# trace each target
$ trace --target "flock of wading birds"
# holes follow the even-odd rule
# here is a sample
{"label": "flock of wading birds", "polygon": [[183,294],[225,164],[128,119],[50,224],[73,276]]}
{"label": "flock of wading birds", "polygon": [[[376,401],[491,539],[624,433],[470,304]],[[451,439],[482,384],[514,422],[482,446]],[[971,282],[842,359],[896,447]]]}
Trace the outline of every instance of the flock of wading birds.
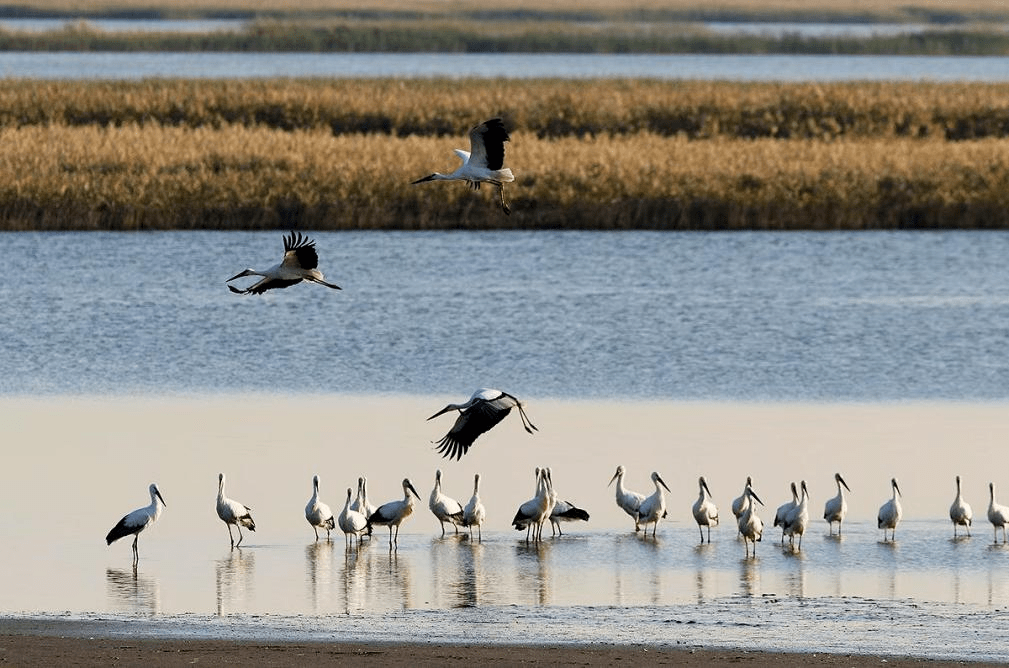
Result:
{"label": "flock of wading birds", "polygon": [[[398,538],[399,525],[414,512],[414,499],[421,499],[409,479],[403,479],[404,498],[375,507],[367,499],[366,478],[359,478],[356,499],[348,487],[344,508],[337,518],[319,498],[319,477],[313,477],[313,494],[305,509],[305,517],[314,530],[325,529],[328,536],[338,525],[349,543],[371,533],[375,525],[388,525],[390,548]],[[432,181],[462,181],[476,190],[485,182],[497,188],[498,203],[505,215],[510,212],[504,196],[503,183],[515,181],[511,170],[503,165],[507,132],[501,119],[493,118],[470,130],[470,152],[454,149],[462,164],[451,174],[435,173],[412,182],[416,184]],[[429,419],[456,409],[460,413],[451,431],[437,443],[443,457],[460,459],[479,435],[498,424],[515,407],[528,434],[537,430],[525,414],[521,401],[500,390],[480,389],[465,404],[450,404]],[[281,262],[265,270],[246,269],[226,281],[230,290],[238,294],[258,294],[308,281],[339,290],[319,271],[315,242],[293,231],[284,238],[284,255]],[[557,497],[549,468],[536,469],[535,497],[520,506],[511,524],[518,530],[526,530],[526,540],[541,540],[543,526],[549,519],[554,535],[561,534],[560,521],[588,521],[589,513]],[[619,465],[610,483],[616,482],[616,504],[634,519],[636,532],[651,524],[654,537],[659,521],[667,516],[663,490],[670,491],[657,471],[650,475],[656,491],[649,496],[628,490],[624,485],[625,469]],[[443,537],[446,522],[457,527],[476,527],[479,540],[485,511],[479,495],[479,474],[475,475],[473,496],[465,506],[441,492],[441,474],[438,470],[428,505],[441,524]],[[805,480],[798,486],[791,484],[792,500],[777,508],[773,525],[782,529],[782,544],[786,535],[794,549],[801,550],[801,540],[809,522],[809,499]],[[133,534],[133,564],[138,564],[137,541],[140,533],[158,519],[166,505],[156,484],[150,484],[151,504],[127,514],[106,535],[107,544]],[[763,505],[748,477],[742,495],[732,502],[732,511],[749,557],[751,543],[754,555],[765,525],[757,513],[757,504]],[[225,496],[225,476],[221,472],[216,506],[218,515],[228,528],[233,548],[242,544],[242,528],[256,530],[250,508]],[[710,527],[718,525],[719,515],[703,477],[699,478],[699,496],[692,509],[703,543],[705,526],[710,544]],[[902,514],[896,478],[892,480],[893,496],[879,509],[878,526],[891,541]],[[838,522],[838,534],[848,507],[843,493],[847,486],[840,474],[835,474],[838,494],[826,503],[824,517],[833,532],[833,522]],[[966,527],[968,536],[974,513],[963,499],[957,475],[957,495],[949,511],[956,537],[957,527]],[[990,482],[989,521],[994,525],[995,541],[1000,526],[1006,543],[1005,525],[1009,520],[1009,508],[995,502],[994,487]],[[260,279],[244,290],[230,285],[232,280],[253,275]],[[232,525],[240,532],[237,544],[233,539]]]}

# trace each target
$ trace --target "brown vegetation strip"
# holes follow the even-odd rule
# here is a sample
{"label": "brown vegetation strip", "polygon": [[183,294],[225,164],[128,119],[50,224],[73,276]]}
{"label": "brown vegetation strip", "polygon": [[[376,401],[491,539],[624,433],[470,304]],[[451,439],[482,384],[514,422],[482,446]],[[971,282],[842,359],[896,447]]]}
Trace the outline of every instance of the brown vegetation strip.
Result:
{"label": "brown vegetation strip", "polygon": [[[132,84],[8,82],[0,86],[0,230],[102,229],[658,229],[663,230],[953,228],[1009,228],[1009,86],[844,84],[826,86],[632,82],[506,82],[494,87],[468,82],[364,82],[348,81],[150,82]],[[458,164],[451,149],[468,147],[465,132],[474,123],[501,113],[513,129],[507,160],[517,177],[507,190],[513,213],[506,217],[494,206],[489,188],[475,193],[459,183],[408,184],[431,171],[451,171]]]}

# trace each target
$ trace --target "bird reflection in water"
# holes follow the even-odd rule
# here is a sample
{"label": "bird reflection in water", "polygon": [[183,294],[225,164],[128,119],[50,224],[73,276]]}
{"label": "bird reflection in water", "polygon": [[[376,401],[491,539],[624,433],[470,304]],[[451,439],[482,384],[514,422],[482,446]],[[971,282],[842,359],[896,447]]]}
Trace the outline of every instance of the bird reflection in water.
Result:
{"label": "bird reflection in water", "polygon": [[806,561],[805,554],[798,552],[793,552],[786,546],[782,551],[786,558],[794,560],[796,562],[794,570],[790,572],[786,579],[789,595],[794,598],[801,599],[805,598],[806,578]]}
{"label": "bird reflection in water", "polygon": [[536,603],[543,605],[549,605],[551,601],[549,556],[551,544],[547,542],[538,541],[527,543],[523,541],[516,545],[518,561],[518,585],[520,590],[534,592],[536,597]]}
{"label": "bird reflection in water", "polygon": [[740,588],[744,596],[757,597],[761,594],[759,560],[755,556],[752,558],[746,558],[741,560],[740,583]]}
{"label": "bird reflection in water", "polygon": [[365,550],[371,541],[366,541],[361,544],[348,546],[344,551],[344,562],[342,576],[344,606],[343,610],[344,614],[350,615],[352,610],[365,610],[367,601],[367,556]]}
{"label": "bird reflection in water", "polygon": [[113,607],[127,612],[137,614],[154,615],[160,613],[160,587],[157,579],[150,576],[138,575],[136,568],[126,569],[118,569],[108,568],[106,574],[108,595]]}
{"label": "bird reflection in water", "polygon": [[694,552],[696,571],[695,577],[697,602],[702,603],[706,600],[705,589],[705,581],[708,570],[707,559],[708,555],[713,554],[713,548],[710,542],[703,542],[694,546]]}
{"label": "bird reflection in water", "polygon": [[411,581],[410,561],[408,557],[400,558],[397,549],[386,553],[374,552],[364,552],[368,561],[367,576],[365,580],[369,610],[373,607],[384,607],[388,604],[395,604],[404,609],[413,609]]}
{"label": "bird reflection in water", "polygon": [[331,584],[333,545],[331,541],[325,540],[307,544],[305,549],[306,563],[306,573],[314,612],[319,612],[319,594]]}
{"label": "bird reflection in water", "polygon": [[235,547],[225,558],[217,560],[215,568],[216,584],[217,616],[222,616],[235,609],[248,609],[247,602],[253,591],[253,581],[255,556],[253,552],[246,553],[240,548]]}
{"label": "bird reflection in water", "polygon": [[484,582],[482,571],[482,562],[484,546],[480,543],[469,542],[460,545],[459,554],[458,580],[454,588],[456,599],[452,607],[476,607],[479,603],[480,596],[483,592]]}

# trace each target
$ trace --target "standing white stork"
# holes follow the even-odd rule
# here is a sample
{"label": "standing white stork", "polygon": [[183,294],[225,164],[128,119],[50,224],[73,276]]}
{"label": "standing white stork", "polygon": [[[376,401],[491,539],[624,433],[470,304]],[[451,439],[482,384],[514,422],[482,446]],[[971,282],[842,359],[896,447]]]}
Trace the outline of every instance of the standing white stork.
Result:
{"label": "standing white stork", "polygon": [[790,486],[792,497],[791,501],[786,502],[777,508],[773,524],[774,528],[780,526],[782,531],[781,538],[782,546],[786,530],[786,516],[799,504],[799,497],[796,484],[791,481]]}
{"label": "standing white stork", "polygon": [[[641,504],[638,510],[638,522],[643,525],[653,524],[653,538],[656,534],[657,526],[660,520],[666,517],[666,505],[663,490],[670,491],[668,487],[664,482],[658,472],[651,473],[651,479],[656,488],[655,492],[644,500]],[[647,528],[645,528],[645,534],[647,534]]]}
{"label": "standing white stork", "polygon": [[338,518],[338,524],[345,535],[345,544],[349,545],[355,535],[359,546],[361,541],[361,535],[367,530],[368,526],[367,517],[360,512],[351,508],[351,500],[352,490],[348,488],[344,507]]}
{"label": "standing white stork", "polygon": [[[391,550],[394,541],[398,543],[398,532],[400,524],[413,513],[414,499],[420,500],[419,495],[408,478],[404,478],[402,484],[404,495],[404,499],[389,502],[381,505],[368,517],[368,528],[374,525],[386,525],[389,529],[389,542]],[[395,527],[395,537],[392,533]]]}
{"label": "standing white stork", "polygon": [[505,392],[495,389],[483,388],[477,390],[468,401],[462,404],[450,404],[427,419],[433,419],[447,412],[457,410],[459,414],[451,430],[443,438],[436,442],[438,446],[437,451],[445,457],[458,460],[467,453],[469,448],[478,437],[502,421],[510,412],[512,408],[517,408],[526,432],[531,434],[539,429],[533,425],[524,412],[523,405],[517,398]]}
{"label": "standing white stork", "polygon": [[823,517],[828,523],[830,536],[832,534],[833,522],[838,522],[838,535],[841,535],[841,525],[847,513],[847,504],[843,490],[850,490],[844,480],[839,473],[835,473],[834,478],[837,485],[838,492],[836,496],[828,500],[825,504]]}
{"label": "standing white stork", "polygon": [[[245,505],[225,497],[225,477],[224,473],[219,473],[219,487],[216,504],[217,515],[228,527],[232,548],[240,546],[243,536],[241,529],[243,526],[255,532],[255,523],[251,515],[251,509]],[[238,543],[235,543],[231,529],[232,524],[237,527],[240,536]]]}
{"label": "standing white stork", "polygon": [[474,490],[472,496],[464,509],[464,515],[463,526],[469,527],[471,538],[472,534],[472,526],[478,527],[478,540],[482,542],[482,524],[486,515],[484,506],[481,501],[479,493],[480,474],[475,474],[474,479]]}
{"label": "standing white stork", "polygon": [[376,506],[369,502],[367,494],[367,478],[363,476],[358,478],[357,494],[353,503],[351,504],[350,509],[361,513],[367,518],[377,510]]}
{"label": "standing white stork", "polygon": [[988,519],[993,525],[993,541],[997,544],[997,531],[1000,526],[1003,530],[1003,544],[1006,544],[1006,524],[1009,524],[1009,507],[996,502],[993,483],[989,482],[990,496],[990,501],[987,513]]}
{"label": "standing white stork", "polygon": [[546,476],[549,484],[553,505],[549,518],[552,528],[552,535],[564,535],[560,527],[560,522],[582,521],[589,521],[589,512],[577,507],[569,501],[565,500],[558,500],[552,481],[552,472],[550,468],[546,468]]}
{"label": "standing white stork", "polygon": [[445,535],[444,522],[449,522],[455,529],[455,533],[458,534],[458,526],[464,522],[463,508],[460,503],[442,492],[441,483],[442,472],[438,469],[435,476],[435,484],[429,498],[429,507],[431,511],[439,521],[441,526],[441,538]]}
{"label": "standing white stork", "polygon": [[281,262],[265,270],[256,270],[248,268],[225,281],[227,282],[246,276],[259,276],[263,278],[248,288],[241,290],[230,285],[228,289],[237,294],[260,294],[270,289],[289,287],[303,281],[314,282],[339,291],[339,286],[326,282],[323,274],[317,269],[318,257],[315,247],[315,242],[293,231],[283,238],[285,253]]}
{"label": "standing white stork", "polygon": [[884,534],[884,543],[886,540],[886,530],[890,528],[891,532],[890,541],[894,540],[895,527],[899,524],[902,514],[902,509],[898,497],[901,495],[896,478],[891,478],[892,494],[892,498],[884,503],[879,509],[877,521],[878,528],[883,530]]}
{"label": "standing white stork", "polygon": [[151,483],[149,487],[151,501],[150,505],[133,511],[124,516],[108,533],[106,537],[107,545],[111,545],[115,541],[128,535],[134,535],[134,540],[132,546],[134,567],[138,565],[139,558],[137,545],[139,534],[158,519],[166,506],[156,484]]}
{"label": "standing white stork", "polygon": [[330,540],[330,533],[336,526],[334,517],[330,507],[326,504],[319,500],[319,475],[313,475],[313,493],[305,509],[305,517],[315,532],[316,540],[319,540],[318,529],[325,529],[327,533],[327,540]]}
{"label": "standing white stork", "polygon": [[753,490],[751,486],[747,485],[744,489],[745,505],[745,509],[739,518],[737,524],[739,531],[743,538],[746,549],[746,556],[749,557],[749,550],[751,541],[753,545],[753,556],[755,557],[756,543],[762,539],[763,522],[757,514],[754,501],[763,505],[763,503]]}
{"label": "standing white stork", "polygon": [[692,513],[694,518],[698,525],[701,543],[704,543],[704,532],[702,527],[707,526],[707,541],[710,545],[710,527],[718,525],[718,509],[711,499],[711,494],[706,483],[705,477],[701,476],[698,481],[699,487],[699,495],[697,500],[692,507]]}
{"label": "standing white stork", "polygon": [[535,469],[536,485],[535,496],[521,505],[513,519],[512,524],[516,530],[526,530],[526,542],[530,537],[530,531],[535,542],[542,539],[542,526],[552,511],[553,501],[546,470],[538,467]]}
{"label": "standing white stork", "polygon": [[607,486],[612,485],[616,480],[615,494],[616,504],[635,520],[635,531],[640,531],[640,523],[638,517],[638,511],[641,504],[646,498],[644,494],[632,491],[624,487],[623,480],[627,470],[621,465],[618,465],[614,474]]}
{"label": "standing white stork", "polygon": [[748,476],[744,487],[743,494],[732,501],[731,508],[732,512],[737,521],[737,525],[740,518],[746,510],[750,500],[747,490],[752,488],[752,480],[750,476]]}
{"label": "standing white stork", "polygon": [[432,173],[411,183],[414,185],[430,181],[442,181],[463,180],[476,191],[483,181],[496,186],[500,207],[506,215],[511,212],[504,198],[504,182],[514,182],[514,177],[510,169],[503,166],[505,153],[504,143],[510,140],[501,118],[493,118],[473,128],[469,133],[470,143],[470,152],[454,148],[455,153],[464,162],[451,174]]}
{"label": "standing white stork", "polygon": [[806,483],[803,479],[800,486],[801,488],[801,494],[798,503],[786,515],[783,526],[783,534],[788,533],[790,540],[790,545],[794,543],[794,538],[797,534],[799,538],[798,548],[801,552],[801,547],[802,537],[808,525],[809,518],[808,509],[808,492]]}
{"label": "standing white stork", "polygon": [[972,522],[973,512],[971,506],[963,498],[961,492],[961,484],[959,474],[955,478],[957,490],[956,496],[950,508],[950,518],[953,524],[954,530],[954,538],[957,538],[957,529],[958,525],[966,526],[967,536],[970,537],[970,527]]}

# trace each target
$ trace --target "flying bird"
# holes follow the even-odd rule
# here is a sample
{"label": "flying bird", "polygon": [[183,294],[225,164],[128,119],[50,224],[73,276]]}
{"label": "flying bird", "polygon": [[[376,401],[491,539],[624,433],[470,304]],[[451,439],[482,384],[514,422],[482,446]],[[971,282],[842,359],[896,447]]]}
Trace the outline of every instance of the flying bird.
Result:
{"label": "flying bird", "polygon": [[475,190],[479,189],[482,181],[496,186],[500,207],[506,215],[510,213],[510,209],[504,198],[504,182],[514,182],[514,177],[510,169],[503,166],[505,153],[504,143],[510,140],[501,118],[493,118],[473,128],[470,132],[470,152],[454,148],[457,156],[463,160],[462,165],[449,175],[436,172],[412,182],[413,185],[430,181],[443,181],[462,180]]}
{"label": "flying bird", "polygon": [[458,460],[467,453],[469,448],[478,437],[495,426],[508,415],[512,408],[517,408],[526,431],[531,434],[539,429],[533,425],[524,412],[522,403],[515,397],[497,389],[478,389],[465,404],[450,404],[430,417],[428,421],[455,409],[460,412],[453,427],[442,439],[436,442],[438,446],[437,451],[445,457]]}
{"label": "flying bird", "polygon": [[284,237],[285,254],[281,262],[265,270],[246,269],[225,281],[229,282],[245,276],[259,276],[263,278],[250,287],[242,290],[229,285],[229,289],[236,294],[261,294],[271,289],[288,287],[304,281],[314,282],[339,291],[339,286],[326,282],[322,273],[317,269],[318,259],[314,241],[302,236],[300,232],[292,231],[289,236]]}
{"label": "flying bird", "polygon": [[[224,473],[219,473],[219,489],[216,504],[217,515],[228,527],[232,548],[239,546],[244,538],[240,529],[244,526],[254,532],[256,527],[252,517],[250,508],[225,496],[225,477]],[[231,525],[236,525],[240,536],[237,545],[234,540]]]}
{"label": "flying bird", "polygon": [[110,530],[106,537],[107,545],[111,545],[115,541],[128,535],[134,535],[134,540],[132,546],[134,568],[138,563],[139,559],[137,545],[139,534],[158,519],[166,506],[156,484],[152,483],[149,487],[151,501],[150,505],[133,511],[126,515]]}

